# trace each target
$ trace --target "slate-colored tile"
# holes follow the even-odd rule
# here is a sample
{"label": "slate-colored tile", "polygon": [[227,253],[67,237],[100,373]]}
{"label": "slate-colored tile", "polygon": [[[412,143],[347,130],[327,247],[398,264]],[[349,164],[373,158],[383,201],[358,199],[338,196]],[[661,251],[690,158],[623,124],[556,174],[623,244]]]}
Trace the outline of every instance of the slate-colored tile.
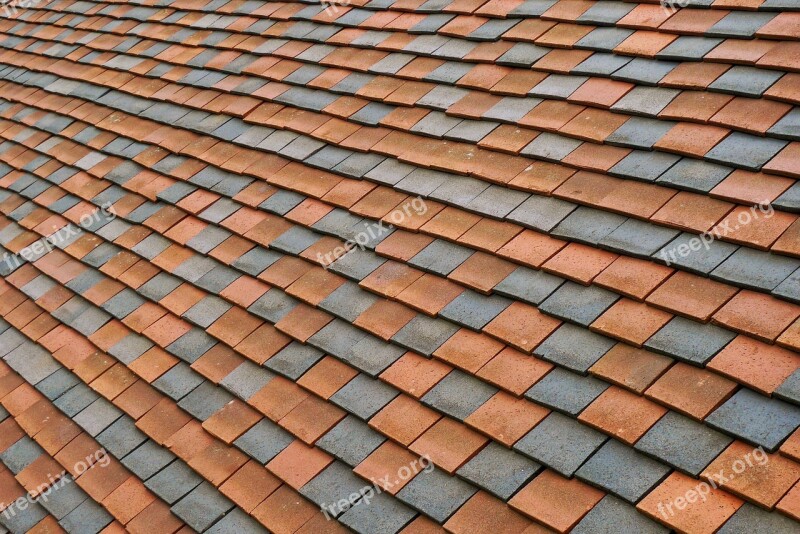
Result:
{"label": "slate-colored tile", "polygon": [[770,399],[748,389],[740,389],[737,393],[706,418],[706,423],[725,432],[736,436],[745,441],[762,446],[770,452],[774,452],[787,436],[800,425],[800,408],[775,399]]}
{"label": "slate-colored tile", "polygon": [[234,504],[209,483],[204,481],[174,505],[170,508],[174,514],[184,520],[187,525],[199,532],[206,530],[235,506]]}
{"label": "slate-colored tile", "polygon": [[458,475],[499,498],[505,502],[541,469],[541,465],[525,457],[494,442],[490,443],[457,471]]}
{"label": "slate-colored tile", "polygon": [[[668,475],[672,469],[637,452],[632,448],[613,439],[609,439],[592,457],[577,470],[576,476],[581,479],[591,484],[616,495],[633,504],[640,500],[644,495],[648,493]],[[624,472],[633,473],[633,476],[620,476]]]}
{"label": "slate-colored tile", "polygon": [[800,267],[800,261],[792,258],[772,254],[745,247],[740,247],[711,273],[711,277],[755,290],[768,291],[773,290],[796,270]]}
{"label": "slate-colored tile", "polygon": [[656,352],[697,365],[705,365],[737,335],[733,332],[710,324],[703,324],[682,317],[676,316],[649,339],[645,342],[645,347]]}
{"label": "slate-colored tile", "polygon": [[181,460],[176,460],[160,471],[145,482],[145,486],[152,491],[168,504],[172,505],[202,483],[203,479],[191,469]]}
{"label": "slate-colored tile", "polygon": [[385,441],[384,437],[373,430],[355,416],[348,415],[316,442],[317,446],[353,468],[360,463]]}
{"label": "slate-colored tile", "polygon": [[648,257],[657,252],[678,235],[679,231],[630,218],[623,223],[599,242],[600,246],[624,254],[642,257]]}
{"label": "slate-colored tile", "polygon": [[555,237],[560,237],[591,245],[596,245],[603,239],[627,220],[624,216],[584,206],[580,206],[560,222],[550,233]]}
{"label": "slate-colored tile", "polygon": [[215,385],[206,379],[178,402],[178,406],[186,411],[200,421],[204,421],[220,410],[232,400],[233,396],[224,389]]}
{"label": "slate-colored tile", "polygon": [[177,401],[183,398],[204,381],[203,377],[194,371],[186,364],[180,362],[153,382],[152,385],[168,396]]}
{"label": "slate-colored tile", "polygon": [[601,314],[618,300],[619,295],[596,286],[583,286],[573,282],[567,281],[548,297],[539,307],[540,311],[567,321],[573,322],[586,327],[596,320]]}
{"label": "slate-colored tile", "polygon": [[359,374],[329,398],[334,403],[364,420],[368,420],[400,393],[392,387],[381,381],[362,374]]}
{"label": "slate-colored tile", "polygon": [[554,411],[529,432],[514,444],[514,449],[555,470],[567,477],[571,477],[575,472],[607,439],[603,434],[575,420]]}
{"label": "slate-colored tile", "polygon": [[708,275],[740,247],[736,245],[718,240],[711,241],[707,239],[703,241],[695,234],[684,232],[653,255],[656,260],[661,261],[669,265],[675,264],[691,272],[702,275]]}
{"label": "slate-colored tile", "polygon": [[463,326],[479,331],[510,305],[512,301],[499,296],[485,296],[471,290],[467,289],[442,309],[439,315],[444,318]]}
{"label": "slate-colored tile", "polygon": [[467,373],[454,369],[422,397],[421,401],[425,404],[433,407],[437,410],[460,420],[465,419],[493,396],[499,390]]}
{"label": "slate-colored tile", "polygon": [[190,364],[195,362],[201,356],[217,344],[216,340],[199,328],[192,328],[172,343],[166,347],[167,352],[172,354]]}
{"label": "slate-colored tile", "polygon": [[134,473],[140,480],[147,480],[175,460],[177,457],[166,448],[159,445],[152,440],[148,439],[121,460],[122,464]]}
{"label": "slate-colored tile", "polygon": [[146,435],[135,427],[135,422],[131,417],[123,416],[118,419],[98,435],[96,439],[105,449],[118,458],[122,458],[131,452],[148,439]]}
{"label": "slate-colored tile", "polygon": [[528,199],[521,204],[506,217],[510,221],[515,222],[527,227],[544,232],[549,232],[578,207],[576,204],[558,198],[536,195],[531,195]]}
{"label": "slate-colored tile", "polygon": [[613,340],[590,331],[585,328],[566,323],[556,330],[534,350],[534,354],[558,365],[583,374],[587,374],[589,368],[616,344]]}
{"label": "slate-colored tile", "polygon": [[797,523],[788,517],[776,511],[768,512],[746,501],[723,526],[716,532],[719,534],[734,534],[744,532],[761,532],[788,533],[797,530]]}
{"label": "slate-colored tile", "polygon": [[359,501],[356,505],[348,509],[345,513],[338,517],[339,521],[360,534],[395,534],[404,528],[415,517],[416,512],[401,503],[398,499],[391,497],[385,493],[380,493],[371,498],[369,503],[364,500]]}
{"label": "slate-colored tile", "polygon": [[241,436],[234,441],[234,445],[263,464],[267,463],[289,445],[294,439],[292,435],[276,424],[265,418],[260,421]]}
{"label": "slate-colored tile", "polygon": [[392,341],[404,347],[430,357],[434,351],[452,336],[458,329],[458,327],[447,321],[441,319],[428,317],[422,314],[418,314],[393,336]]}
{"label": "slate-colored tile", "polygon": [[429,472],[423,470],[398,492],[397,497],[403,502],[429,516],[439,523],[443,523],[477,491],[475,487],[455,476],[451,476],[438,469],[434,469]]}
{"label": "slate-colored tile", "polygon": [[636,449],[678,469],[689,475],[696,477],[732,442],[731,438],[689,418],[670,410],[635,444]]}
{"label": "slate-colored tile", "polygon": [[575,417],[609,387],[608,383],[591,376],[584,376],[556,367],[526,392],[525,396],[536,403],[571,415]]}
{"label": "slate-colored tile", "polygon": [[220,381],[220,385],[241,399],[246,401],[265,386],[275,375],[271,372],[263,368],[248,360],[245,360],[237,367]]}
{"label": "slate-colored tile", "polygon": [[95,534],[101,531],[115,519],[102,506],[91,499],[92,498],[88,498],[79,505],[62,519],[58,523],[68,532],[84,532],[88,534]]}
{"label": "slate-colored tile", "polygon": [[643,534],[667,534],[669,529],[655,522],[636,510],[636,508],[612,495],[606,495],[598,504],[594,506],[572,530],[572,534],[611,534],[621,532],[635,532]]}
{"label": "slate-colored tile", "polygon": [[265,362],[264,366],[273,371],[289,378],[295,381],[324,356],[323,352],[311,346],[301,344],[297,342],[293,341]]}

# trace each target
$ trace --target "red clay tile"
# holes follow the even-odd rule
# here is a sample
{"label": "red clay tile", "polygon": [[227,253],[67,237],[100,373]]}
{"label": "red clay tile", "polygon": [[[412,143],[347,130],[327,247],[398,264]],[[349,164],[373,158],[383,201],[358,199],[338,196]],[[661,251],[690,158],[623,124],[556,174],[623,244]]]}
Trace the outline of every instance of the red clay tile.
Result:
{"label": "red clay tile", "polygon": [[485,332],[508,343],[518,349],[529,353],[553,332],[560,325],[561,321],[540,313],[537,308],[521,302],[515,301],[483,328]]}
{"label": "red clay tile", "polygon": [[795,305],[775,298],[771,296],[747,290],[741,290],[724,306],[713,316],[713,322],[724,325],[730,329],[748,334],[769,343],[773,342],[784,330],[800,316],[800,306]]}
{"label": "red clay tile", "polygon": [[756,390],[769,395],[800,366],[800,356],[793,352],[773,345],[768,345],[744,336],[739,335],[708,363],[708,368],[713,369]]}
{"label": "red clay tile", "polygon": [[509,500],[509,505],[529,517],[552,528],[561,533],[568,531],[605,496],[603,492],[575,479],[570,480],[562,477],[551,470],[545,470],[524,487]]}
{"label": "red clay tile", "polygon": [[590,373],[597,375],[607,381],[629,389],[640,394],[670,367],[674,363],[671,358],[641,349],[635,348],[623,343],[617,343],[589,369]]}
{"label": "red clay tile", "polygon": [[695,419],[702,420],[732,395],[737,387],[736,383],[729,380],[716,373],[678,362],[665,373],[646,391],[645,395]]}
{"label": "red clay tile", "polygon": [[[713,461],[706,468],[700,476],[708,480],[713,480],[724,490],[769,509],[775,506],[780,499],[800,478],[800,465],[777,454],[771,454],[736,440]],[[723,473],[727,480],[723,481],[719,479],[719,473]]]}
{"label": "red clay tile", "polygon": [[429,359],[412,352],[407,352],[380,375],[381,379],[393,385],[405,393],[418,399],[420,398],[450,372],[451,368],[445,364],[434,359]]}
{"label": "red clay tile", "polygon": [[594,278],[618,258],[616,254],[577,243],[570,243],[549,260],[542,266],[543,270],[557,274],[588,286]]}
{"label": "red clay tile", "polygon": [[471,430],[461,423],[448,418],[442,418],[426,431],[410,445],[409,449],[422,456],[426,455],[439,467],[452,474],[462,465],[474,456],[487,442],[486,438]]}
{"label": "red clay tile", "polygon": [[380,299],[357,317],[353,323],[387,341],[412,319],[418,314],[402,304],[384,299]]}
{"label": "red clay tile", "polygon": [[251,512],[277,489],[281,486],[281,481],[273,475],[261,464],[253,460],[249,460],[219,488],[220,492],[232,500],[247,513]]}
{"label": "red clay tile", "polygon": [[393,495],[402,489],[413,477],[402,477],[399,475],[408,472],[410,474],[414,472],[410,466],[418,467],[419,458],[406,449],[388,440],[375,449],[372,453],[353,469],[355,473],[375,483],[389,493]]}
{"label": "red clay tile", "polygon": [[510,447],[550,413],[548,409],[543,408],[525,399],[518,398],[503,392],[498,392],[469,416],[465,419],[465,423],[485,434],[494,440]]}
{"label": "red clay tile", "polygon": [[621,299],[593,322],[590,327],[593,330],[598,331],[608,336],[622,340],[639,347],[673,317],[672,315],[657,309],[647,304],[627,299]]}
{"label": "red clay tile", "polygon": [[413,399],[404,395],[400,395],[369,420],[369,425],[394,440],[404,445],[408,446],[440,419],[440,415]]}
{"label": "red clay tile", "polygon": [[655,520],[668,525],[678,531],[702,534],[711,534],[721,527],[736,511],[743,504],[741,500],[718,488],[709,488],[704,499],[699,499],[697,493],[698,481],[686,475],[675,471],[637,504],[637,509]]}
{"label": "red clay tile", "polygon": [[316,364],[297,380],[297,384],[313,392],[322,398],[327,399],[358,374],[356,370],[344,363],[330,356],[326,356]]}
{"label": "red clay tile", "polygon": [[[266,465],[269,470],[293,488],[298,489],[304,485],[318,474],[333,461],[332,457],[316,447],[307,445],[296,439]],[[264,504],[270,501],[267,499]]]}
{"label": "red clay tile", "polygon": [[721,307],[736,294],[737,290],[730,286],[691,274],[679,271],[674,274],[645,299],[650,304],[678,314],[706,322]]}
{"label": "red clay tile", "polygon": [[604,432],[609,434],[632,446],[653,425],[668,411],[664,408],[636,394],[615,386],[607,389],[579,415],[579,419]]}
{"label": "red clay tile", "polygon": [[516,534],[522,532],[530,533],[526,529],[534,525],[528,519],[511,509],[507,504],[483,491],[479,491],[460,508],[445,524],[447,531],[456,534],[473,534],[479,532],[490,532],[500,534]]}
{"label": "red clay tile", "polygon": [[506,347],[485,364],[476,374],[483,379],[516,395],[521,395],[553,368],[552,364],[543,361],[535,357],[527,355],[510,347]]}
{"label": "red clay tile", "polygon": [[637,300],[642,300],[648,295],[674,272],[671,268],[652,262],[626,256],[620,256],[594,279],[594,283]]}

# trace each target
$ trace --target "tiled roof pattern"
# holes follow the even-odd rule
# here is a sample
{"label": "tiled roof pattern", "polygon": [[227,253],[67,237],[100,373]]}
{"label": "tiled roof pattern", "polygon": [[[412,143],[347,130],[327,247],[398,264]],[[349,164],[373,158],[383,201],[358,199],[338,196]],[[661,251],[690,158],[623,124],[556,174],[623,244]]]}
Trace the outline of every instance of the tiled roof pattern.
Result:
{"label": "tiled roof pattern", "polygon": [[[790,0],[689,0],[678,6],[602,0],[361,0],[344,5],[246,0],[120,2],[57,0],[18,8],[0,21],[0,254],[0,317],[0,511],[0,532],[481,532],[796,532],[800,518],[800,163],[800,5]],[[25,507],[17,499],[44,491],[45,496]]]}

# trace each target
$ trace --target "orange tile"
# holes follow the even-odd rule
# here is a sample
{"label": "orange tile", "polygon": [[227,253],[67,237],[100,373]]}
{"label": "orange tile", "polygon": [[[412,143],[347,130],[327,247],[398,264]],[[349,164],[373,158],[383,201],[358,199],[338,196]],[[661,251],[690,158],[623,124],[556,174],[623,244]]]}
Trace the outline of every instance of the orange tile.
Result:
{"label": "orange tile", "polygon": [[259,421],[263,418],[261,415],[245,403],[235,398],[202,423],[203,428],[229,445]]}
{"label": "orange tile", "polygon": [[368,289],[389,297],[395,297],[415,281],[422,277],[424,273],[399,262],[389,261],[382,265],[361,281],[359,285]]}
{"label": "orange tile", "polygon": [[512,272],[516,269],[516,265],[495,256],[481,252],[476,252],[447,276],[449,278],[466,285],[484,294],[489,294],[492,289]]}
{"label": "orange tile", "polygon": [[294,308],[277,323],[276,322],[275,327],[299,341],[304,342],[330,322],[333,318],[326,313],[301,303]]}
{"label": "orange tile", "polygon": [[499,392],[466,418],[465,423],[485,434],[494,440],[510,447],[550,413],[548,409],[541,407],[525,399],[518,398],[503,392]]}
{"label": "orange tile", "polygon": [[125,525],[129,522],[152,503],[156,500],[156,496],[148,490],[140,480],[132,476],[110,494],[102,503],[113,516],[119,521]]}
{"label": "orange tile", "polygon": [[671,268],[657,264],[653,262],[625,256],[620,256],[594,279],[594,283],[637,300],[642,300],[648,295],[675,271]]}
{"label": "orange tile", "polygon": [[678,271],[657,288],[646,300],[650,304],[660,307],[669,311],[705,322],[736,293],[737,289],[727,285],[684,272]]}
{"label": "orange tile", "polygon": [[534,307],[519,301],[515,301],[483,328],[485,332],[508,343],[512,346],[527,353],[529,353],[561,325],[561,321],[541,313]]}
{"label": "orange tile", "polygon": [[399,294],[397,296],[398,300],[417,310],[432,316],[437,314],[448,304],[459,295],[463,292],[463,287],[449,281],[430,274],[425,274],[412,283]]}
{"label": "orange tile", "polygon": [[544,262],[555,254],[567,244],[565,242],[530,230],[524,230],[510,241],[498,251],[499,255],[525,264],[537,268],[541,266]]}
{"label": "orange tile", "polygon": [[797,520],[800,520],[800,485],[795,485],[783,498],[778,504],[776,508],[781,512]]}
{"label": "orange tile", "polygon": [[730,203],[714,199],[707,196],[688,192],[679,192],[651,217],[651,220],[694,233],[700,233],[707,232],[727,214],[734,207]]}
{"label": "orange tile", "polygon": [[[777,454],[770,454],[761,449],[736,440],[724,451],[701,473],[701,477],[714,482],[724,490],[769,509],[775,506],[780,499],[800,478],[800,465]],[[721,473],[725,480],[720,479]]]}
{"label": "orange tile", "polygon": [[418,457],[406,449],[388,440],[375,449],[372,453],[353,469],[355,473],[377,484],[386,491],[393,495],[400,491],[413,477],[401,478],[398,473],[404,468],[409,469],[413,462],[420,461]]}
{"label": "orange tile", "polygon": [[345,411],[330,403],[315,396],[309,396],[278,422],[281,426],[310,445],[317,441],[322,435],[326,433],[347,415]]}
{"label": "orange tile", "polygon": [[297,384],[313,392],[322,398],[327,399],[358,374],[356,370],[344,363],[330,356],[326,356],[316,364],[297,380]]}
{"label": "orange tile", "polygon": [[552,528],[561,533],[568,531],[605,496],[603,492],[575,479],[567,479],[550,470],[545,470],[524,487],[509,500],[509,505],[529,517]]}
{"label": "orange tile", "polygon": [[353,323],[355,325],[365,329],[370,332],[387,341],[399,331],[404,326],[418,314],[406,306],[402,304],[384,299],[380,299],[357,317]]}
{"label": "orange tile", "polygon": [[433,425],[441,416],[436,412],[424,406],[419,402],[404,395],[399,395],[379,412],[373,416],[368,424],[383,434],[400,443],[407,446],[415,440]]}
{"label": "orange tile", "polygon": [[729,380],[716,373],[678,362],[663,375],[646,391],[645,395],[695,419],[702,420],[732,395],[737,387],[736,383]]}
{"label": "orange tile", "polygon": [[249,404],[274,421],[278,421],[308,397],[308,393],[296,384],[280,376],[276,376],[269,381],[264,387],[253,395],[248,401]]}
{"label": "orange tile", "polygon": [[453,335],[432,354],[437,357],[471,373],[476,372],[499,352],[503,349],[503,344],[482,333],[472,331],[463,327]]}
{"label": "orange tile", "polygon": [[600,430],[615,437],[628,444],[633,445],[643,435],[667,412],[665,408],[636,394],[615,386],[607,389],[580,414],[579,419]]}
{"label": "orange tile", "polygon": [[783,212],[775,211],[771,208],[751,207],[738,206],[724,219],[718,225],[713,231],[717,235],[728,241],[744,244],[753,247],[766,250],[797,220],[797,216]]}
{"label": "orange tile", "polygon": [[794,352],[772,345],[768,345],[747,337],[739,335],[708,363],[707,367],[744,384],[766,395],[771,395],[777,387],[797,369],[800,368],[800,356]]}
{"label": "orange tile", "polygon": [[600,332],[608,336],[622,340],[639,347],[669,321],[674,316],[646,304],[628,299],[620,299],[610,308],[591,324],[590,329]]}
{"label": "orange tile", "polygon": [[645,350],[632,347],[623,343],[617,343],[589,369],[590,373],[598,376],[609,382],[619,385],[640,394],[670,367],[674,363],[671,358]]}
{"label": "orange tile", "polygon": [[730,129],[710,125],[681,122],[676,125],[654,144],[655,148],[688,156],[700,158],[708,152],[730,133]]}
{"label": "orange tile", "polygon": [[637,509],[655,520],[665,524],[680,532],[690,532],[700,534],[713,534],[744,504],[740,499],[718,488],[703,488],[703,492],[708,489],[704,499],[699,499],[697,494],[698,480],[675,471],[636,505]]}
{"label": "orange tile", "polygon": [[281,486],[281,481],[273,475],[261,464],[253,460],[249,460],[219,488],[222,493],[233,501],[246,512],[249,513]]}
{"label": "orange tile", "polygon": [[381,380],[390,383],[405,393],[418,399],[426,393],[453,369],[438,360],[425,358],[413,352],[407,352],[380,375]]}
{"label": "orange tile", "polygon": [[252,511],[252,516],[271,531],[276,533],[295,533],[319,511],[319,507],[306,500],[299,494],[287,485],[283,485],[274,492],[263,502]]}
{"label": "orange tile", "polygon": [[316,447],[307,445],[296,439],[266,465],[267,469],[293,488],[298,489],[316,476],[333,461],[332,457]]}
{"label": "orange tile", "polygon": [[570,243],[542,266],[543,270],[557,274],[588,286],[593,279],[616,260],[619,255],[577,243]]}
{"label": "orange tile", "polygon": [[452,474],[460,467],[475,455],[487,442],[486,438],[470,429],[461,423],[448,418],[442,418],[412,443],[408,448],[421,456],[427,455],[437,466]]}
{"label": "orange tile", "polygon": [[747,290],[741,290],[713,316],[713,322],[724,325],[728,328],[745,333],[769,343],[773,342],[784,330],[800,316],[800,306],[777,299],[769,295]]}
{"label": "orange tile", "polygon": [[485,380],[516,395],[521,395],[553,368],[552,364],[528,355],[510,347],[506,347],[482,367],[476,374]]}
{"label": "orange tile", "polygon": [[523,532],[528,533],[527,528],[534,524],[529,520],[509,507],[506,503],[483,491],[479,491],[460,508],[445,524],[447,531],[456,534],[476,534],[480,532],[489,532],[497,534],[517,534]]}

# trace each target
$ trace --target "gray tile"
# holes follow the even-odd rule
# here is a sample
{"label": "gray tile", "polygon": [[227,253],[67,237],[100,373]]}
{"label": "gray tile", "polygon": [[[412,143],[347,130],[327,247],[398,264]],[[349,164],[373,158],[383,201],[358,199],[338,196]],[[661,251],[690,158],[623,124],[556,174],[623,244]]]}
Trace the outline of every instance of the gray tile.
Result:
{"label": "gray tile", "polygon": [[111,523],[114,519],[102,506],[91,499],[86,499],[72,511],[59,521],[60,525],[68,532],[79,532],[89,534],[94,534],[103,530],[107,525]]}
{"label": "gray tile", "polygon": [[346,281],[320,303],[319,307],[324,310],[348,322],[352,322],[378,300],[376,296],[362,289],[355,283]]}
{"label": "gray tile", "polygon": [[187,525],[199,532],[206,530],[236,505],[225,497],[212,485],[204,481],[171,508],[173,513],[185,521]]}
{"label": "gray tile", "polygon": [[97,399],[100,396],[83,383],[78,383],[54,401],[54,405],[68,416],[73,417],[78,413]]}
{"label": "gray tile", "polygon": [[234,445],[263,464],[267,463],[289,445],[295,439],[287,431],[265,418],[260,421],[241,436],[234,441]]}
{"label": "gray tile", "polygon": [[537,230],[545,232],[549,232],[561,222],[565,218],[577,208],[576,204],[558,198],[536,195],[531,196],[505,217],[510,221],[516,222],[524,226]]}
{"label": "gray tile", "polygon": [[746,247],[741,247],[729,257],[710,274],[712,278],[727,281],[752,289],[769,291],[774,289],[800,267],[800,261],[795,259],[754,250]]}
{"label": "gray tile", "polygon": [[[613,105],[610,110],[621,111],[637,115],[656,116],[680,93],[681,90],[656,87],[637,86],[630,91]],[[627,63],[624,68],[630,67],[636,60]]]}
{"label": "gray tile", "polygon": [[444,318],[463,326],[479,331],[510,305],[512,301],[502,297],[493,295],[489,296],[482,295],[474,291],[467,289],[443,308],[439,315]]}
{"label": "gray tile", "polygon": [[220,385],[241,399],[246,401],[265,386],[274,376],[274,374],[246,359],[238,366],[220,381]]}
{"label": "gray tile", "polygon": [[635,448],[640,451],[664,462],[687,474],[696,477],[732,442],[731,438],[685,416],[669,411],[636,443]]}
{"label": "gray tile", "polygon": [[573,322],[587,327],[619,299],[619,295],[595,286],[583,286],[567,280],[538,307],[541,311],[567,321]]}
{"label": "gray tile", "polygon": [[595,245],[627,220],[624,216],[584,206],[580,206],[563,220],[550,232],[553,236],[566,238],[586,244]]}
{"label": "gray tile", "polygon": [[653,255],[653,258],[669,265],[675,264],[689,271],[702,275],[707,275],[738,249],[737,245],[717,240],[712,241],[700,238],[694,234],[684,232]]}
{"label": "gray tile", "polygon": [[200,421],[205,421],[233,400],[233,396],[224,389],[213,384],[212,382],[205,380],[188,394],[178,402],[178,406],[189,413]]}
{"label": "gray tile", "polygon": [[[632,504],[634,504],[663,480],[671,472],[670,468],[654,460],[636,452],[633,448],[613,439],[609,439],[591,458],[577,470],[576,477],[618,496]],[[635,473],[635,476],[619,476],[624,472]]]}
{"label": "gray tile", "polygon": [[410,506],[429,516],[439,523],[443,523],[477,491],[475,487],[454,476],[449,475],[438,469],[434,469],[429,472],[423,470],[398,492],[397,497]]}
{"label": "gray tile", "polygon": [[550,49],[532,44],[526,43],[517,43],[496,60],[497,64],[515,67],[529,67],[548,53]]}
{"label": "gray tile", "polygon": [[334,394],[330,397],[330,401],[362,419],[368,420],[400,393],[392,387],[381,381],[362,374],[359,374]]}
{"label": "gray tile", "polygon": [[634,150],[613,167],[609,170],[609,174],[629,178],[650,182],[654,181],[676,163],[681,159],[679,156],[662,152],[655,152],[647,150]]}
{"label": "gray tile", "polygon": [[458,327],[447,321],[428,317],[422,314],[418,314],[395,334],[392,339],[395,343],[424,355],[429,356],[458,330]]}
{"label": "gray tile", "polygon": [[79,413],[73,417],[73,421],[83,428],[89,435],[95,437],[112,424],[116,420],[124,414],[111,403],[103,398],[99,398],[85,408]]}
{"label": "gray tile", "polygon": [[[354,494],[358,496],[363,488],[369,485],[355,475],[349,466],[339,461],[334,461],[298,490],[301,494],[328,512],[329,516],[336,517],[347,510],[351,504],[349,497]],[[339,503],[348,503],[340,507]]]}
{"label": "gray tile", "polygon": [[787,141],[761,137],[734,131],[708,152],[704,157],[710,161],[725,164],[730,164],[753,171],[757,171],[787,145]]}
{"label": "gray tile", "polygon": [[410,264],[424,270],[442,275],[450,274],[456,268],[473,254],[474,251],[465,247],[448,242],[441,239],[436,239],[407,262]]}
{"label": "gray tile", "polygon": [[565,99],[579,88],[584,83],[588,80],[588,78],[575,75],[550,74],[541,82],[529,91],[529,95],[542,98],[550,98]]}
{"label": "gray tile", "polygon": [[234,508],[221,519],[206,531],[209,534],[238,534],[243,532],[256,533],[267,532],[265,528],[255,519],[244,512],[239,508]]}
{"label": "gray tile", "polygon": [[786,139],[796,140],[800,138],[800,109],[795,107],[772,126],[768,131],[769,134]]}
{"label": "gray tile", "polygon": [[656,352],[698,365],[705,365],[737,335],[733,332],[710,324],[704,324],[681,317],[676,316],[644,343],[645,347]]}
{"label": "gray tile", "polygon": [[176,456],[166,448],[159,445],[152,440],[149,439],[122,459],[121,462],[139,478],[142,480],[147,480],[176,459]]}
{"label": "gray tile", "polygon": [[25,435],[10,446],[0,454],[0,459],[5,466],[15,475],[27,467],[45,452],[42,448],[26,435]]}
{"label": "gray tile", "polygon": [[523,203],[526,199],[530,198],[530,194],[495,185],[491,185],[464,206],[465,209],[498,218],[503,218]]}
{"label": "gray tile", "polygon": [[316,442],[315,445],[353,468],[360,463],[384,442],[386,438],[379,434],[353,415],[348,415]]}
{"label": "gray tile", "polygon": [[748,442],[762,446],[770,452],[774,452],[785,439],[790,434],[800,425],[800,408],[775,399],[770,399],[748,389],[740,389],[736,394],[706,418],[706,423],[727,433],[732,434]]}
{"label": "gray tile", "polygon": [[192,470],[182,460],[176,460],[145,482],[145,486],[156,494],[168,504],[172,505],[199,485],[204,480]]}
{"label": "gray tile", "polygon": [[105,449],[118,458],[122,458],[131,452],[148,439],[146,435],[135,426],[135,422],[131,417],[123,416],[118,419],[97,436],[97,440]]}
{"label": "gray tile", "polygon": [[613,340],[590,331],[585,328],[566,323],[556,330],[534,350],[534,354],[558,365],[583,374],[587,374],[589,368],[616,344]]}
{"label": "gray tile", "polygon": [[301,376],[324,356],[323,352],[311,346],[293,341],[265,362],[264,366],[273,371],[289,378],[295,381]]}
{"label": "gray tile", "polygon": [[776,511],[768,512],[746,501],[723,526],[717,532],[717,534],[735,534],[749,532],[769,532],[777,534],[796,532],[798,527],[797,523],[788,517]]}
{"label": "gray tile", "polygon": [[581,48],[599,51],[606,51],[613,50],[633,33],[633,30],[614,27],[600,27],[593,30],[585,36],[575,43],[576,48]]}
{"label": "gray tile", "polygon": [[621,68],[631,61],[632,58],[609,53],[595,52],[570,72],[581,75],[595,75],[608,76]]}
{"label": "gray tile", "polygon": [[248,308],[248,311],[274,324],[279,321],[293,309],[300,302],[295,299],[281,290],[276,288],[271,288]]}
{"label": "gray tile", "polygon": [[527,302],[538,306],[541,302],[556,290],[565,280],[545,272],[521,266],[518,267],[493,288],[493,292]]}
{"label": "gray tile", "polygon": [[557,367],[549,373],[526,392],[524,396],[537,403],[571,415],[575,417],[609,387],[609,384],[591,376],[583,376]]}
{"label": "gray tile", "polygon": [[77,484],[73,483],[73,479],[69,477],[70,483],[54,485],[47,495],[48,499],[41,499],[42,506],[57,520],[61,520],[76,508],[89,497]]}
{"label": "gray tile", "polygon": [[183,313],[183,317],[196,324],[204,328],[208,328],[212,324],[233,306],[226,301],[215,295],[208,295],[195,304],[185,312]]}
{"label": "gray tile", "polygon": [[192,328],[171,344],[165,348],[168,352],[180,358],[189,364],[193,363],[201,356],[216,345],[216,340],[207,334],[201,328]]}
{"label": "gray tile", "polygon": [[554,411],[529,432],[514,444],[514,449],[555,470],[567,477],[571,477],[576,471],[607,439],[605,435],[575,420]]}
{"label": "gray tile", "polygon": [[644,58],[636,58],[611,75],[613,79],[623,80],[639,84],[655,85],[680,64],[679,63],[670,61],[656,60],[652,60]]}
{"label": "gray tile", "polygon": [[732,11],[705,32],[710,35],[715,35],[723,37],[744,38],[752,38],[758,30],[772,20],[777,14],[761,12],[756,13],[739,11]]}
{"label": "gray tile", "polygon": [[623,124],[606,138],[604,142],[612,145],[649,150],[670,130],[674,127],[676,123],[671,121],[654,119],[639,117],[632,117]]}
{"label": "gray tile", "polygon": [[160,377],[153,382],[152,385],[173,399],[177,401],[184,397],[204,381],[202,377],[183,362],[179,362]]}
{"label": "gray tile", "polygon": [[611,495],[606,495],[598,504],[594,506],[572,530],[572,534],[614,534],[626,532],[645,534],[667,534],[670,530],[648,518],[634,507]]}
{"label": "gray tile", "polygon": [[369,499],[369,503],[365,497],[338,518],[340,522],[349,527],[359,534],[396,534],[414,518],[416,513],[398,500],[385,493],[380,493]]}
{"label": "gray tile", "polygon": [[108,353],[114,356],[124,363],[129,364],[153,346],[153,343],[148,339],[135,333],[131,333],[124,338],[109,349]]}
{"label": "gray tile", "polygon": [[680,232],[676,230],[663,227],[650,223],[630,218],[600,241],[600,246],[620,253],[647,258],[662,248],[676,237]]}
{"label": "gray tile", "polygon": [[457,471],[458,475],[499,498],[505,502],[541,469],[541,465],[525,457],[494,442],[490,443]]}
{"label": "gray tile", "polygon": [[236,268],[244,271],[251,275],[256,276],[283,256],[277,252],[269,250],[265,248],[257,246],[236,259],[231,265]]}
{"label": "gray tile", "polygon": [[680,61],[691,60],[700,60],[709,52],[721,43],[723,39],[695,36],[681,35],[671,43],[657,53],[656,58],[660,59]]}
{"label": "gray tile", "polygon": [[551,133],[544,132],[540,134],[521,150],[522,155],[544,160],[549,161],[559,162],[581,145],[581,141],[567,137]]}
{"label": "gray tile", "polygon": [[498,389],[482,381],[467,373],[454,369],[421,398],[421,402],[457,419],[464,420],[497,393]]}
{"label": "gray tile", "polygon": [[796,404],[800,404],[800,370],[796,370],[787,378],[783,382],[773,393],[775,397],[792,402]]}

